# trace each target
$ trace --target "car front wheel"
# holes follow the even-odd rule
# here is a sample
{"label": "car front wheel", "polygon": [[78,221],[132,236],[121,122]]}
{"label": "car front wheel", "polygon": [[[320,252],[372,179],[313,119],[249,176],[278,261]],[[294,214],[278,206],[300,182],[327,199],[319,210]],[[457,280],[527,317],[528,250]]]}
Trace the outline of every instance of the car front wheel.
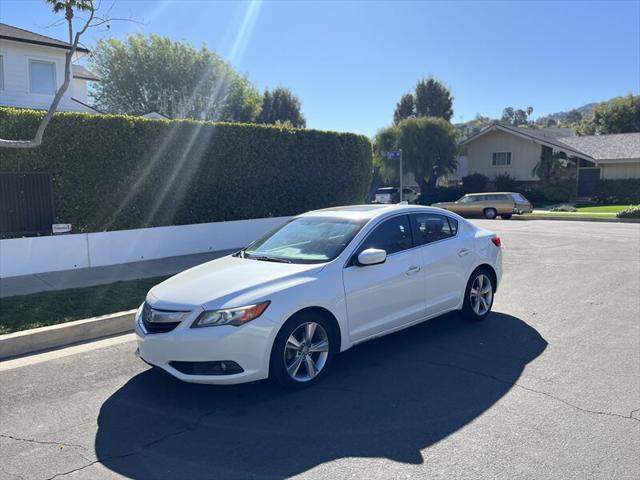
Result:
{"label": "car front wheel", "polygon": [[270,378],[279,385],[290,388],[303,388],[316,382],[324,375],[337,348],[336,342],[333,338],[331,325],[325,318],[311,314],[300,314],[287,321],[278,334],[273,345],[270,362]]}
{"label": "car front wheel", "polygon": [[495,287],[492,277],[486,269],[479,269],[470,278],[466,288],[463,309],[464,316],[470,319],[478,320],[482,320],[487,317],[491,310],[493,302]]}

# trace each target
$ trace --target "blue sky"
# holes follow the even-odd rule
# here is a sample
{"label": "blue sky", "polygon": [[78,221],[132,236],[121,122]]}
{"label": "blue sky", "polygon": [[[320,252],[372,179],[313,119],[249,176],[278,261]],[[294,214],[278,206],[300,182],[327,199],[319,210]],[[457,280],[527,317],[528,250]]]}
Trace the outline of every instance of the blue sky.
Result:
{"label": "blue sky", "polygon": [[[123,38],[130,32],[155,33],[213,48],[249,78],[260,89],[286,85],[300,97],[310,128],[357,132],[369,135],[390,123],[395,104],[403,93],[410,91],[419,78],[433,73],[449,86],[454,96],[454,122],[470,120],[478,113],[498,118],[504,106],[533,107],[535,117],[640,90],[640,0],[626,1],[445,2],[429,1],[265,1],[261,2],[102,0],[103,10],[110,8],[110,16],[132,19],[136,22],[113,22],[110,30],[90,30],[84,41],[90,47],[97,39],[112,36]],[[55,18],[43,0],[0,0],[0,21],[58,38],[65,39],[64,26],[49,26]]]}

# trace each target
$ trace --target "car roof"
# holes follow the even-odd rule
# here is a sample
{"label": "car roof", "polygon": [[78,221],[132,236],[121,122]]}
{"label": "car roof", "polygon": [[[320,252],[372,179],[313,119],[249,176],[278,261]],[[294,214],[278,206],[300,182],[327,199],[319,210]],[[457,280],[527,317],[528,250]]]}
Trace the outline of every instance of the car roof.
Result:
{"label": "car roof", "polygon": [[510,195],[514,193],[515,192],[482,192],[478,193],[471,193],[465,194],[469,196],[484,195],[497,195],[495,194],[504,195]]}
{"label": "car roof", "polygon": [[407,212],[407,213],[416,212],[450,213],[438,208],[418,205],[402,204],[363,204],[359,205],[339,206],[312,211],[301,214],[299,217],[327,217],[348,219],[355,220],[370,220],[375,218],[379,218],[396,213]]}

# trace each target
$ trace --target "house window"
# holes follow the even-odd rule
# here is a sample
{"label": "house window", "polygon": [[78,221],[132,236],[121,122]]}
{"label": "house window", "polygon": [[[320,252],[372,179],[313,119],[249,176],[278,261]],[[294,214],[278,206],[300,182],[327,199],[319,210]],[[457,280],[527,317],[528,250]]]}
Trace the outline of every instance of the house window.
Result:
{"label": "house window", "polygon": [[35,60],[30,60],[29,63],[30,89],[31,93],[48,94],[55,94],[55,63]]}
{"label": "house window", "polygon": [[492,158],[492,166],[511,166],[511,152],[494,152]]}

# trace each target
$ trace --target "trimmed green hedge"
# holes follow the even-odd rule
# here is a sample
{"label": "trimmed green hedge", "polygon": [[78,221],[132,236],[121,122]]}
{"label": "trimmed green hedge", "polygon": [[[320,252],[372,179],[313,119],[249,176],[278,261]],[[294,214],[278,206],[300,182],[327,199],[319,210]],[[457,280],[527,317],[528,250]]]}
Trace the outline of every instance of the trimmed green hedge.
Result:
{"label": "trimmed green hedge", "polygon": [[[74,224],[74,231],[100,231],[290,215],[319,208],[364,202],[370,181],[372,168],[372,151],[370,141],[362,135],[247,124],[147,120],[139,117],[69,113],[57,113],[46,130],[43,145],[34,149],[0,149],[0,171],[37,171],[53,173],[56,221]],[[30,139],[44,112],[0,108],[0,137],[10,139]]]}
{"label": "trimmed green hedge", "polygon": [[620,205],[631,204],[640,204],[640,180],[634,179],[602,180],[599,180],[592,198],[596,204],[616,204]]}

